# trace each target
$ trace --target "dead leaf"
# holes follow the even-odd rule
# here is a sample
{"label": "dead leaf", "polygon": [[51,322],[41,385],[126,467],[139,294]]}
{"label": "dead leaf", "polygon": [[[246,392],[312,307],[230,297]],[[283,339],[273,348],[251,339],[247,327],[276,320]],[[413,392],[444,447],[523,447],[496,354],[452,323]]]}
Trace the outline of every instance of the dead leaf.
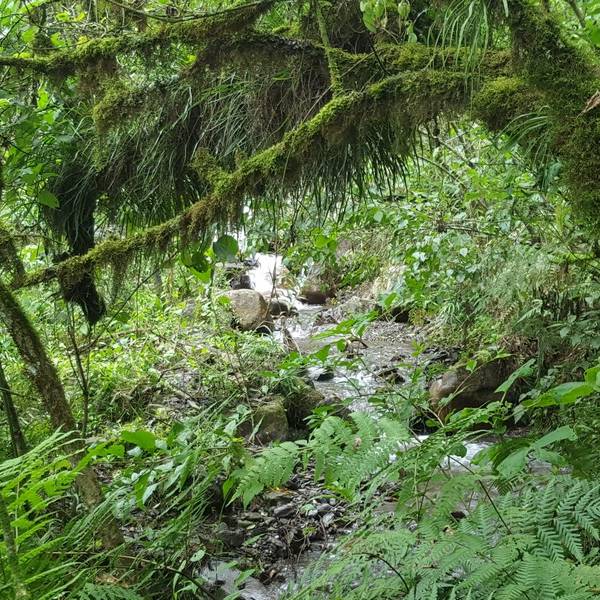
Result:
{"label": "dead leaf", "polygon": [[592,110],[600,105],[600,90],[598,90],[589,98],[584,108],[581,112],[580,115],[584,114]]}

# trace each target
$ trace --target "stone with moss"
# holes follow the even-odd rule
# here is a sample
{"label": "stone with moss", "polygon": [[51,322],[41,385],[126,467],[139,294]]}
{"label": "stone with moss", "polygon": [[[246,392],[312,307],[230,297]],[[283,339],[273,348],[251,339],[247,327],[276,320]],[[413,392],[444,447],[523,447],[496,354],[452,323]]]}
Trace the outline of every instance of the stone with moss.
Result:
{"label": "stone with moss", "polygon": [[256,408],[253,415],[253,423],[259,427],[256,436],[257,441],[263,444],[276,441],[284,441],[289,438],[289,428],[284,399],[280,396],[274,396]]}
{"label": "stone with moss", "polygon": [[297,430],[307,430],[307,425],[306,420],[313,412],[317,407],[323,404],[325,400],[323,395],[311,385],[300,377],[294,376],[285,379],[279,382],[275,391],[282,396],[289,426]]}

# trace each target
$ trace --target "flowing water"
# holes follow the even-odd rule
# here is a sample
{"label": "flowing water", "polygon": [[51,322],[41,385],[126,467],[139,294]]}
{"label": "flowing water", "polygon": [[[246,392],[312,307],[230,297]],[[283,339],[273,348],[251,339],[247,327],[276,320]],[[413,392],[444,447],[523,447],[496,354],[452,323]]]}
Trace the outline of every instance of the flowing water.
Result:
{"label": "flowing water", "polygon": [[[394,385],[402,387],[402,380],[409,381],[416,359],[413,355],[414,344],[422,337],[417,329],[405,324],[377,321],[370,325],[357,347],[352,365],[335,366],[332,372],[325,372],[317,367],[308,371],[316,387],[327,398],[345,399],[351,410],[376,412],[376,408],[369,400],[382,386],[391,385],[380,372],[393,372],[395,379]],[[254,289],[262,293],[268,300],[272,297],[285,300],[297,310],[297,316],[280,319],[276,325],[275,338],[281,340],[284,327],[301,352],[314,352],[324,344],[336,339],[315,339],[315,335],[322,334],[333,325],[322,323],[328,311],[325,307],[305,304],[298,300],[298,290],[284,288],[282,280],[283,267],[281,257],[271,254],[258,254],[256,258],[258,262],[248,273]],[[277,600],[299,575],[317,561],[323,553],[322,549],[315,551],[309,549],[284,568],[285,584],[275,583],[265,586],[252,577],[239,597],[246,600]],[[454,456],[448,457],[446,467],[455,472],[468,469],[474,456],[492,443],[492,439],[466,443],[466,455],[462,457]],[[221,587],[231,593],[235,588],[233,583],[239,572],[221,564],[204,574],[209,580],[213,577],[220,581],[227,581]],[[394,511],[394,503],[382,500],[382,511]],[[422,442],[428,436],[417,436],[410,446]],[[348,318],[343,312],[337,318]],[[224,569],[224,573],[219,573],[219,568]]]}

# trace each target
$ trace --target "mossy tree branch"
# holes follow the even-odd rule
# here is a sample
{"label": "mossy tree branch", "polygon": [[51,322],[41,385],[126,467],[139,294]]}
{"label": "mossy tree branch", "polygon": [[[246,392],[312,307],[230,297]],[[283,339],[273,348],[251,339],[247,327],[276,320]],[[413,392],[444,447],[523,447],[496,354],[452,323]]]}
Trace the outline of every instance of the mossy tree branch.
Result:
{"label": "mossy tree branch", "polygon": [[310,178],[324,153],[332,153],[361,142],[364,131],[398,120],[400,134],[405,133],[432,118],[442,110],[465,108],[469,96],[463,73],[430,70],[421,72],[409,72],[388,78],[361,91],[351,92],[334,99],[324,106],[316,116],[286,134],[282,141],[244,161],[234,172],[214,178],[214,190],[181,215],[123,240],[108,240],[85,254],[30,274],[14,288],[36,285],[56,279],[67,286],[97,266],[124,263],[128,263],[135,254],[165,250],[175,239],[194,240],[215,223],[225,223],[238,218],[244,199],[261,196],[269,186],[290,189],[306,176]]}
{"label": "mossy tree branch", "polygon": [[207,15],[204,19],[165,24],[161,26],[143,33],[128,33],[117,36],[109,36],[88,41],[75,48],[56,52],[46,57],[35,57],[31,58],[8,56],[0,56],[0,66],[14,67],[48,75],[65,77],[90,68],[104,61],[113,61],[118,55],[136,52],[143,54],[172,43],[184,43],[199,46],[212,39],[217,39],[240,31],[250,26],[261,16],[273,7],[277,0],[266,0],[245,5],[238,10],[224,12],[214,15]]}
{"label": "mossy tree branch", "polygon": [[595,229],[600,225],[600,137],[600,109],[585,110],[587,103],[600,87],[600,66],[595,55],[574,44],[568,39],[556,17],[548,13],[530,0],[510,0],[508,22],[512,36],[512,49],[518,74],[528,84],[534,86],[549,109],[550,147],[564,165],[563,179],[569,189],[569,193],[581,216]]}

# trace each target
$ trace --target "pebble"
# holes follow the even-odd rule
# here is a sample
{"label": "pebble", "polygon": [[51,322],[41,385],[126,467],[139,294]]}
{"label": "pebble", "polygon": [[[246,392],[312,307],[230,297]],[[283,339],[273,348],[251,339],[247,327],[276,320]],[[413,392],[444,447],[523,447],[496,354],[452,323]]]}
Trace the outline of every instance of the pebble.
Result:
{"label": "pebble", "polygon": [[263,497],[265,501],[269,504],[277,504],[289,501],[290,496],[289,492],[285,491],[271,491],[266,493]]}
{"label": "pebble", "polygon": [[333,507],[329,504],[320,504],[317,508],[318,515],[319,514],[324,514],[329,512],[333,510]]}
{"label": "pebble", "polygon": [[242,515],[246,518],[251,521],[260,521],[264,519],[264,517],[261,513],[257,512],[247,512]]}
{"label": "pebble", "polygon": [[294,503],[289,503],[284,505],[276,507],[273,512],[273,515],[277,518],[284,518],[290,516],[296,512],[297,508]]}
{"label": "pebble", "polygon": [[325,514],[322,519],[322,522],[325,527],[328,527],[333,521],[335,517],[335,516],[332,512]]}

